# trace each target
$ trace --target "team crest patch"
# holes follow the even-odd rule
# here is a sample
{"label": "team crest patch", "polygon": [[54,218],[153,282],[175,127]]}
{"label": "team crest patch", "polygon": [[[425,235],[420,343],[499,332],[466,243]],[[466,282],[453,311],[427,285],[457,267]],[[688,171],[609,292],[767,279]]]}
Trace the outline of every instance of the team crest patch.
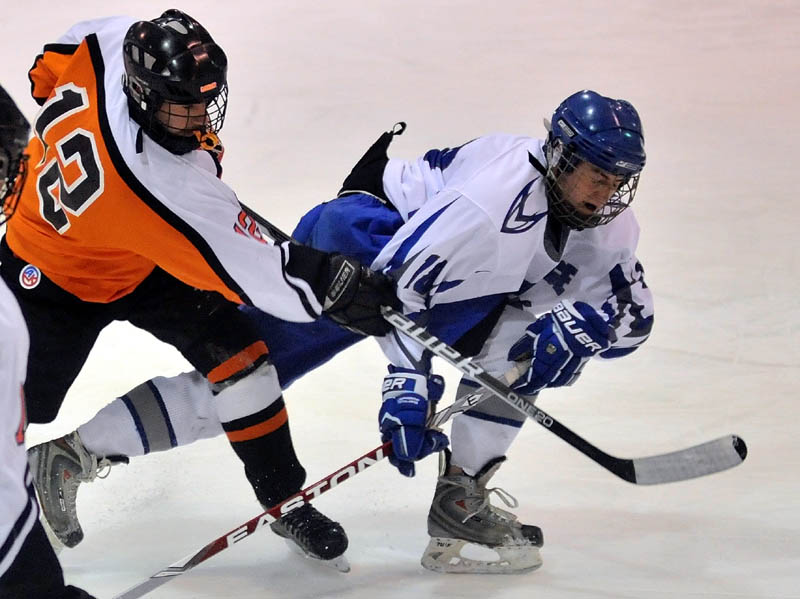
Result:
{"label": "team crest patch", "polygon": [[25,289],[32,289],[38,286],[42,278],[41,271],[34,265],[29,264],[24,267],[20,273],[19,278],[20,285]]}

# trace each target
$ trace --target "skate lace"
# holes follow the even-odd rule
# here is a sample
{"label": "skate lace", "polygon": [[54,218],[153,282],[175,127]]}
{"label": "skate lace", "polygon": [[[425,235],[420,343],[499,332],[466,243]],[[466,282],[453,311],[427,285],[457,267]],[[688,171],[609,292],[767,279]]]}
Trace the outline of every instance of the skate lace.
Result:
{"label": "skate lace", "polygon": [[[469,519],[483,511],[484,509],[488,509],[491,515],[506,520],[515,520],[516,518],[513,514],[492,506],[490,502],[490,495],[493,493],[498,496],[503,503],[509,508],[514,509],[519,506],[518,500],[512,495],[505,490],[499,487],[485,489],[482,500],[476,509],[470,512],[463,518],[462,523],[466,523]],[[443,480],[447,484],[451,484],[455,486],[462,486],[454,481]]]}
{"label": "skate lace", "polygon": [[104,479],[108,477],[111,469],[114,464],[112,461],[107,458],[102,458],[98,461],[94,457],[92,472],[95,474],[89,479],[90,481],[95,478]]}

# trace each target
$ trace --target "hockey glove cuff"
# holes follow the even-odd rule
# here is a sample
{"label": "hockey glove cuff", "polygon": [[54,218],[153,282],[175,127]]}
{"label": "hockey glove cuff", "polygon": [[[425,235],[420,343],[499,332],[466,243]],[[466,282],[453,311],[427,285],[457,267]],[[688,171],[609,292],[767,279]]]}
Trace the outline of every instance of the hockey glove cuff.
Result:
{"label": "hockey glove cuff", "polygon": [[429,416],[433,411],[444,390],[444,379],[437,375],[426,376],[420,371],[390,366],[390,374],[384,378],[383,389],[383,401],[379,414],[379,425],[383,441],[392,440],[392,453],[389,457],[390,462],[405,476],[412,477],[416,474],[414,462],[447,447],[449,443],[447,436],[439,430],[427,428],[426,424]]}

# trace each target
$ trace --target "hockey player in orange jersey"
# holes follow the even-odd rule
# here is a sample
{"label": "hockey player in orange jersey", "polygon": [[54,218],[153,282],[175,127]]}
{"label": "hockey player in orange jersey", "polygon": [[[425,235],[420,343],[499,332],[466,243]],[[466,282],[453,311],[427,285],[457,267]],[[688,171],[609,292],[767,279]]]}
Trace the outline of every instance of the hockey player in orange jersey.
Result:
{"label": "hockey player in orange jersey", "polygon": [[[390,282],[353,260],[295,244],[271,245],[264,241],[232,190],[221,181],[219,133],[226,113],[226,55],[199,23],[179,10],[170,10],[150,22],[118,17],[75,24],[56,44],[46,45],[30,72],[33,98],[42,106],[33,124],[34,137],[28,147],[31,169],[20,199],[18,212],[0,246],[0,273],[17,298],[30,330],[31,344],[25,391],[30,422],[52,422],[102,328],[114,320],[126,320],[176,347],[213,386],[217,412],[260,502],[269,508],[300,489],[306,477],[293,449],[280,386],[266,345],[236,305],[249,304],[285,320],[308,322],[323,314],[363,334],[384,334],[389,328],[380,315],[380,306],[395,302]],[[273,527],[277,533],[293,539],[306,553],[325,559],[338,558],[347,547],[347,538],[340,526],[307,505],[288,514]],[[46,467],[56,470],[71,462],[89,459],[76,433],[51,448]],[[61,541],[76,545],[82,533],[78,530]],[[45,492],[40,501],[59,501]]]}

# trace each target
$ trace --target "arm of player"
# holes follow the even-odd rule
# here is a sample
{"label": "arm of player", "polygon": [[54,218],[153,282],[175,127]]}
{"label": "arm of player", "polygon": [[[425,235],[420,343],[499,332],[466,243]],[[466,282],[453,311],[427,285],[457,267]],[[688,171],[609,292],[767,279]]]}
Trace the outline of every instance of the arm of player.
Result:
{"label": "arm of player", "polygon": [[[324,312],[338,322],[365,334],[383,334],[390,328],[380,314],[380,305],[396,305],[393,286],[388,278],[373,272],[355,261],[290,242],[275,246],[265,239],[257,225],[241,207],[233,191],[210,171],[163,150],[145,136],[143,154],[150,157],[146,169],[137,156],[130,157],[130,163],[149,193],[139,192],[139,197],[118,198],[114,207],[117,215],[101,233],[111,248],[120,245],[150,260],[180,280],[194,287],[216,291],[231,301],[254,306],[281,319],[300,322],[311,321]],[[152,210],[142,209],[146,203]]]}
{"label": "arm of player", "polygon": [[39,55],[35,58],[32,66],[29,71],[29,78],[31,82],[31,94],[35,101],[40,105],[44,104],[55,86],[59,75],[64,70],[64,66],[86,36],[108,26],[126,28],[136,20],[129,17],[108,17],[100,19],[83,21],[74,25],[53,43],[46,44]]}

